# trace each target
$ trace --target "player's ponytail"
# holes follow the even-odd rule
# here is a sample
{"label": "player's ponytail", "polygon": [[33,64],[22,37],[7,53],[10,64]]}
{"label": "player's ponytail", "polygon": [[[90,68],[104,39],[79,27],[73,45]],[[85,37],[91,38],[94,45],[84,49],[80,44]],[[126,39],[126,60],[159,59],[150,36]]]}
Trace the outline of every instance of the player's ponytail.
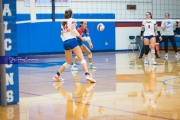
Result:
{"label": "player's ponytail", "polygon": [[[69,9],[65,11],[64,18],[67,19],[71,18],[72,16],[72,11],[73,10]],[[63,21],[62,24],[64,27],[66,23],[66,21]]]}

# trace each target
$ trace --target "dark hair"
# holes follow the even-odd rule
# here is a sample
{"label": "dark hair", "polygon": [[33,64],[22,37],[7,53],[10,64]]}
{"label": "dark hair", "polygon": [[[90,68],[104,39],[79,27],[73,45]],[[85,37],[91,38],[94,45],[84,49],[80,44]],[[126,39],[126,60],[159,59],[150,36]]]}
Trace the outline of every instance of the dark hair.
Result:
{"label": "dark hair", "polygon": [[145,12],[149,14],[150,14],[152,20],[152,16],[151,12]]}
{"label": "dark hair", "polygon": [[170,14],[168,13],[164,14],[170,16]]}
{"label": "dark hair", "polygon": [[[69,9],[65,11],[64,18],[67,19],[71,18],[72,16],[72,11],[73,10]],[[66,21],[63,21],[62,24],[64,27],[66,23]]]}
{"label": "dark hair", "polygon": [[85,21],[81,21],[79,27],[82,27],[82,25],[84,22]]}

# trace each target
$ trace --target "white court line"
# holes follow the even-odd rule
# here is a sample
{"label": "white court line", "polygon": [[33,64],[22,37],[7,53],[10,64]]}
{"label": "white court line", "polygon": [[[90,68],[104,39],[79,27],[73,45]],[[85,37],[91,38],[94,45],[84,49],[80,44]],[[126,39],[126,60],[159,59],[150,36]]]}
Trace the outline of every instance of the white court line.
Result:
{"label": "white court line", "polygon": [[[75,19],[75,21],[79,22],[83,21],[92,22],[141,22],[145,20],[146,19],[123,19],[125,20],[121,19]],[[36,20],[32,21],[31,20],[23,21],[17,21],[16,24],[32,23],[45,22],[52,22],[52,19],[38,19],[40,20]],[[67,21],[67,19],[55,19],[56,23],[57,22]],[[164,21],[164,19],[154,19],[151,21]],[[180,19],[169,19],[172,21],[180,21]]]}

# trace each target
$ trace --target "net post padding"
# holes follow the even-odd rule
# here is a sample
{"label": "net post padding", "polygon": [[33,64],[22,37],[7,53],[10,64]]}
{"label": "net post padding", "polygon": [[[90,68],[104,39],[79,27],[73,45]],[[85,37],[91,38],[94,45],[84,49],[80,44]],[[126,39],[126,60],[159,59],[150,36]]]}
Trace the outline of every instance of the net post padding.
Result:
{"label": "net post padding", "polygon": [[35,22],[36,20],[36,13],[35,4],[35,0],[30,0],[30,14],[31,22]]}
{"label": "net post padding", "polygon": [[[7,102],[6,89],[7,91],[6,84],[6,73],[5,64],[0,64],[0,90],[1,88],[0,92],[1,91],[0,95],[1,95],[0,97],[1,101],[0,105],[2,105],[2,107],[6,107],[7,106]],[[0,56],[5,56],[4,40],[4,23],[2,11],[2,7],[3,3],[2,5],[2,0],[0,2]]]}

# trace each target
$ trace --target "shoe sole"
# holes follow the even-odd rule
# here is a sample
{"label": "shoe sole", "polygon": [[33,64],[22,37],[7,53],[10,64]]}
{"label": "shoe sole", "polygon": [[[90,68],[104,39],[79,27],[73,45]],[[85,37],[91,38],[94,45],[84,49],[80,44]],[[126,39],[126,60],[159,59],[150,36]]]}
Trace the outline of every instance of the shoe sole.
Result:
{"label": "shoe sole", "polygon": [[75,69],[71,69],[71,71],[78,71],[78,69],[74,70]]}
{"label": "shoe sole", "polygon": [[57,79],[53,77],[53,80],[61,82],[65,80],[63,79],[59,80],[61,79]]}
{"label": "shoe sole", "polygon": [[96,83],[96,81],[93,81],[89,79],[85,79],[88,81],[92,83]]}
{"label": "shoe sole", "polygon": [[144,64],[149,64],[148,59],[146,63],[145,61]]}
{"label": "shoe sole", "polygon": [[174,58],[178,59],[180,58],[176,57]]}
{"label": "shoe sole", "polygon": [[91,69],[97,69],[95,68],[88,68]]}

